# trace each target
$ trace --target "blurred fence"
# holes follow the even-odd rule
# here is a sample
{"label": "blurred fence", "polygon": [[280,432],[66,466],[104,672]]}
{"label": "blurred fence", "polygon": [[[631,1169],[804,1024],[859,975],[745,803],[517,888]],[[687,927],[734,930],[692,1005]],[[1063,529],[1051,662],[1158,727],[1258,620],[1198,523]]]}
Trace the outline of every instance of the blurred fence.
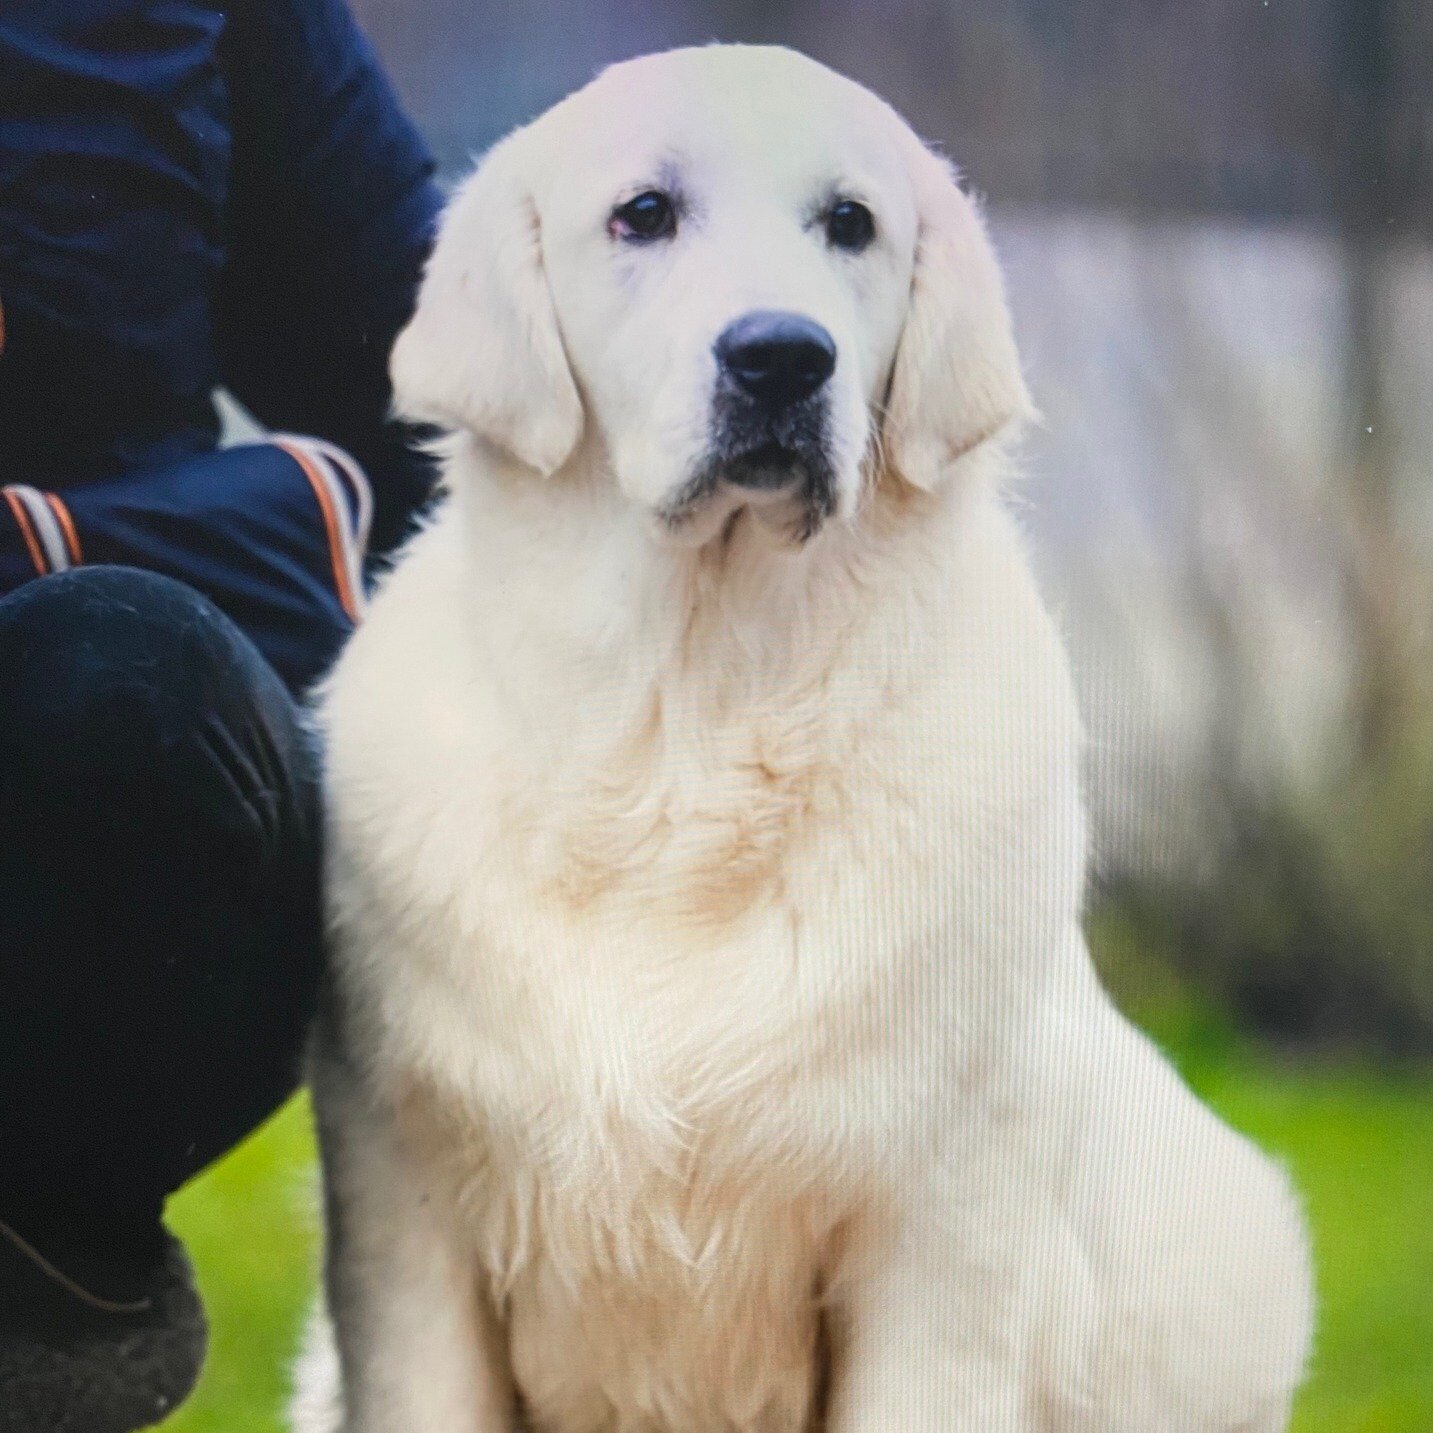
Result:
{"label": "blurred fence", "polygon": [[1433,1049],[1433,488],[1433,8],[1419,0],[994,0],[978,5],[929,0],[488,5],[472,0],[356,0],[408,103],[450,170],[616,58],[675,44],[727,39],[792,43],[878,89],[951,154],[989,203],[1033,387],[1047,421],[1029,442],[1029,526],[1074,652],[1091,732],[1091,780],[1103,894],[1138,914],[1164,949],[1259,1024],[1290,1036],[1355,1038],[1404,1049]]}

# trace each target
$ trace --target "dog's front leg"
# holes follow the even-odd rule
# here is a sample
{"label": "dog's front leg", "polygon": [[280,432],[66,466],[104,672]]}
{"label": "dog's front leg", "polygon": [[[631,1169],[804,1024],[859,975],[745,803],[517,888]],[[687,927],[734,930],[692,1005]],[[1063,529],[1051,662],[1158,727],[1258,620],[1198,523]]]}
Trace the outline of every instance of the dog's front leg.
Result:
{"label": "dog's front leg", "polygon": [[[889,1265],[838,1304],[833,1313],[833,1368],[828,1433],[1029,1433],[1035,1426],[1029,1413],[1021,1330],[1000,1331],[977,1302],[951,1283],[946,1262],[933,1256],[925,1269],[909,1257]],[[1000,1298],[981,1281],[983,1296]]]}
{"label": "dog's front leg", "polygon": [[313,1075],[324,1161],[327,1236],[326,1289],[341,1374],[341,1420],[335,1433],[510,1433],[516,1422],[504,1344],[495,1316],[481,1293],[475,1260],[457,1246],[450,1204],[425,1179],[422,1164],[407,1155],[394,1122],[371,1104],[341,1062],[321,1055]]}
{"label": "dog's front leg", "polygon": [[955,1195],[946,1181],[916,1181],[900,1196],[905,1212],[855,1235],[837,1269],[829,1314],[832,1357],[828,1433],[1032,1433],[1043,1426],[1031,1369],[1041,1361],[1042,1249],[1049,1243],[1050,1223],[1027,1189],[1023,1195],[992,1171],[992,1178],[969,1183]]}

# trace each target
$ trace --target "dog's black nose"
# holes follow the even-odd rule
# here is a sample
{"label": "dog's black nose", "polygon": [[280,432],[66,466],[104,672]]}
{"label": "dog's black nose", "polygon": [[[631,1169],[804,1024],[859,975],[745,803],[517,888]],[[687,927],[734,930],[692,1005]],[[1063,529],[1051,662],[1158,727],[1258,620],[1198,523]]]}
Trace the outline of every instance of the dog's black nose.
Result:
{"label": "dog's black nose", "polygon": [[760,403],[774,410],[788,407],[814,394],[830,377],[836,365],[836,346],[825,328],[800,314],[778,311],[753,311],[732,322],[717,338],[714,349],[718,362],[737,384]]}

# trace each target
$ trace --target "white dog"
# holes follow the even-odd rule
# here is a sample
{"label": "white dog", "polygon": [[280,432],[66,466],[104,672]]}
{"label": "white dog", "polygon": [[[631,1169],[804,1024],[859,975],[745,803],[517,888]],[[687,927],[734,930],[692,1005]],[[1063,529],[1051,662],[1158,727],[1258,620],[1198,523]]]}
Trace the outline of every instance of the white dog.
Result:
{"label": "white dog", "polygon": [[1281,1172],[1198,1104],[1098,988],[1079,929],[1087,849],[1078,775],[1080,736],[1065,660],[1000,497],[1006,441],[1029,412],[995,260],[970,199],[884,103],[805,58],[776,49],[710,46],[621,64],[492,151],[453,201],[393,368],[402,409],[448,426],[445,502],[388,579],[327,688],[335,969],[313,1070],[329,1197],[328,1309],[301,1370],[296,1418],[303,1433],[793,1433],[1268,1432],[1284,1428],[1311,1334],[1310,1276],[1300,1217]]}

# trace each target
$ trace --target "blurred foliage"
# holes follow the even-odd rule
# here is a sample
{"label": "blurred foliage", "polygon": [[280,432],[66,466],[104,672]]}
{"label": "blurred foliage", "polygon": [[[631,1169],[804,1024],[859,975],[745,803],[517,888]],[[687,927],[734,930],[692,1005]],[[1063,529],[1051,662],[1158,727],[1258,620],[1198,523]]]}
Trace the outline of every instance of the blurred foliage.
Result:
{"label": "blurred foliage", "polygon": [[[1175,1060],[1187,1080],[1216,1110],[1288,1164],[1302,1193],[1314,1232],[1321,1298],[1319,1343],[1309,1381],[1299,1401],[1293,1433],[1429,1433],[1433,1421],[1433,1070],[1411,1068],[1399,1073],[1342,1062],[1294,1060],[1242,1036],[1229,1016],[1139,943],[1142,935],[1121,913],[1106,908],[1092,923],[1096,955],[1123,1002]],[[211,1357],[195,1398],[164,1425],[166,1433],[279,1433],[291,1359],[316,1270],[316,1201],[307,1105],[297,1100],[253,1139],[171,1202],[169,1221],[191,1248],[212,1323]]]}
{"label": "blurred foliage", "polygon": [[1430,704],[1392,724],[1375,746],[1315,780],[1273,788],[1227,784],[1220,803],[1226,828],[1210,869],[1196,878],[1188,874],[1116,882],[1105,898],[1150,946],[1166,951],[1168,962],[1264,1033],[1280,1040],[1343,1043],[1396,1057],[1433,1053],[1433,708]]}

